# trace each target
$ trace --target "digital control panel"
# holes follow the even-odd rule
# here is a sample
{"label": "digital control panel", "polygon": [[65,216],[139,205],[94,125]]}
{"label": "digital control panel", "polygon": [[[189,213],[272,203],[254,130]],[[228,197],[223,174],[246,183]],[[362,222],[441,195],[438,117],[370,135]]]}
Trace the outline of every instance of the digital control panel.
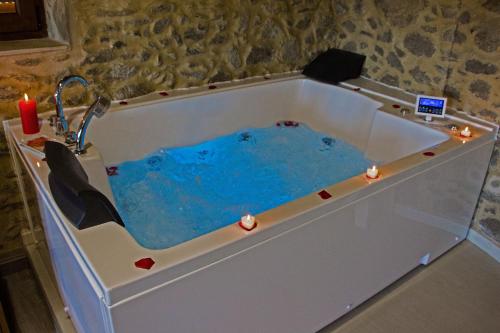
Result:
{"label": "digital control panel", "polygon": [[418,95],[417,97],[415,113],[418,115],[422,115],[428,117],[437,117],[444,118],[446,109],[446,105],[447,99],[442,97]]}

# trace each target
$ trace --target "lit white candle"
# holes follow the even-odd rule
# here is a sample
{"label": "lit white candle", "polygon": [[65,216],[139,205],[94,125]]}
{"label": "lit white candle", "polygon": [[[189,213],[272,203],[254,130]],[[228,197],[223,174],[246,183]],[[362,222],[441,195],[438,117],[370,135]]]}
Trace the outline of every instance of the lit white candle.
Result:
{"label": "lit white candle", "polygon": [[255,227],[256,224],[255,217],[249,214],[248,214],[242,217],[240,223],[242,227],[248,230],[249,230]]}
{"label": "lit white candle", "polygon": [[465,129],[460,132],[461,136],[465,137],[469,137],[471,136],[471,132],[469,128],[470,127],[465,127]]}
{"label": "lit white candle", "polygon": [[371,166],[373,167],[367,169],[366,174],[367,177],[373,179],[377,178],[378,177],[379,171],[375,165]]}

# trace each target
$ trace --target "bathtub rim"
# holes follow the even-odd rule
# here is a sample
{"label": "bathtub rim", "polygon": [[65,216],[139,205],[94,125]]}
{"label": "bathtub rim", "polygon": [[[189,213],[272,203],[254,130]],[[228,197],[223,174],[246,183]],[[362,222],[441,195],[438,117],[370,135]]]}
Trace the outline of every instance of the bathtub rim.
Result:
{"label": "bathtub rim", "polygon": [[[230,228],[237,235],[237,239],[204,251],[201,255],[186,255],[183,260],[168,264],[154,255],[160,252],[171,254],[171,250],[183,245],[183,249],[192,247],[191,241],[166,249],[158,250],[140,249],[144,256],[155,256],[157,266],[151,271],[141,271],[124,280],[122,276],[110,276],[102,273],[109,269],[109,265],[115,265],[113,261],[96,263],[96,253],[89,253],[88,248],[90,243],[79,237],[83,235],[68,222],[55,204],[45,181],[36,166],[37,158],[30,154],[25,154],[12,130],[17,121],[4,121],[5,132],[15,140],[15,147],[32,178],[47,200],[58,219],[59,227],[69,242],[74,244],[74,255],[82,258],[81,264],[85,266],[89,273],[88,279],[95,279],[95,287],[101,290],[107,305],[117,304],[145,289],[144,285],[157,286],[174,281],[195,271],[216,263],[218,259],[227,257],[227,253],[237,253],[251,247],[307,224],[310,218],[305,219],[306,222],[296,221],[299,216],[315,211],[317,216],[321,216],[321,212],[330,213],[342,207],[342,203],[363,198],[404,180],[412,169],[424,170],[442,162],[488,143],[495,137],[497,128],[493,125],[489,131],[478,129],[481,134],[472,138],[464,144],[460,138],[453,136],[448,140],[431,149],[437,154],[432,158],[422,158],[418,152],[388,164],[392,167],[385,170],[381,179],[367,184],[367,180],[362,176],[356,176],[345,181],[325,188],[331,193],[344,193],[326,201],[318,201],[318,197],[312,194],[258,215],[262,227],[256,231],[253,237],[245,237],[246,233],[241,234],[241,229],[235,225],[230,225],[213,233]],[[292,204],[301,212],[295,215],[291,212],[280,220],[268,222],[277,214],[281,214],[284,206]],[[106,230],[116,235],[116,226],[112,223],[107,223],[92,230],[84,231],[84,233],[97,233]],[[134,239],[125,230],[121,230],[136,244]],[[127,259],[133,271],[133,260]],[[300,208],[302,204],[310,207],[305,210]],[[347,186],[350,190],[337,191]],[[194,241],[213,234],[197,237]],[[472,125],[473,123],[460,118],[464,122]],[[136,285],[139,280],[143,286]],[[347,183],[353,181],[356,186]],[[271,82],[264,80],[263,84]]]}

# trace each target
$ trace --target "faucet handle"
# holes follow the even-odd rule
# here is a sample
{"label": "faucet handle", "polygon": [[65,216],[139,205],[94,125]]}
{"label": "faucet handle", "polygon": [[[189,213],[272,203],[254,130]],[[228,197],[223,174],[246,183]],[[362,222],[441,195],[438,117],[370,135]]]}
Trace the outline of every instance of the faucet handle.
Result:
{"label": "faucet handle", "polygon": [[49,119],[49,125],[52,127],[56,127],[57,125],[58,119],[59,119],[57,114],[53,114],[55,115],[50,115],[48,121]]}
{"label": "faucet handle", "polygon": [[70,130],[70,131],[67,132],[65,136],[65,143],[69,145],[72,145],[76,143],[77,141],[77,135],[75,131]]}
{"label": "faucet handle", "polygon": [[49,123],[51,127],[54,127],[56,135],[60,135],[59,136],[65,135],[64,127],[61,120],[58,115],[51,115],[49,118]]}
{"label": "faucet handle", "polygon": [[59,118],[56,124],[56,135],[62,136],[66,133],[62,122],[61,122]]}

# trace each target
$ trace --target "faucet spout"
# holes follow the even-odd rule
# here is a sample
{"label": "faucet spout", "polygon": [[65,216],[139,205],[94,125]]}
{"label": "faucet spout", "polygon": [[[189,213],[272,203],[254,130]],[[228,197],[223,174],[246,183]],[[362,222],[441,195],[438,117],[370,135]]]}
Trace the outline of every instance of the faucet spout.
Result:
{"label": "faucet spout", "polygon": [[84,154],[86,151],[85,141],[86,131],[88,127],[93,116],[95,116],[99,118],[103,116],[109,108],[112,102],[107,98],[102,96],[98,96],[96,100],[89,108],[84,115],[79,125],[76,135],[76,145],[75,154]]}
{"label": "faucet spout", "polygon": [[76,75],[71,75],[65,77],[58,82],[54,96],[56,107],[57,117],[56,124],[56,134],[59,135],[65,136],[70,139],[69,132],[70,132],[68,123],[65,117],[63,107],[62,98],[62,94],[64,87],[73,82],[77,82],[86,88],[87,88],[89,84],[83,77]]}

